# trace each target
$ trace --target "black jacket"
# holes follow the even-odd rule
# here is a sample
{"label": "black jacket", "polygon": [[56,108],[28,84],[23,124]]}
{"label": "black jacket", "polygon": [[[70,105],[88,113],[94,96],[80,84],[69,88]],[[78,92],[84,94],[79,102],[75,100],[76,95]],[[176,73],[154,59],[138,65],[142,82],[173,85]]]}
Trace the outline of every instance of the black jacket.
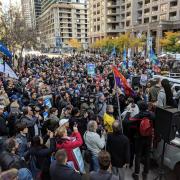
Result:
{"label": "black jacket", "polygon": [[10,153],[6,151],[3,151],[0,155],[0,165],[2,169],[2,171],[8,170],[12,168],[20,169],[23,168],[27,168],[25,161],[22,160],[18,155]]}
{"label": "black jacket", "polygon": [[71,168],[65,165],[62,165],[55,161],[55,162],[52,163],[50,169],[51,180],[81,180],[82,178],[80,174],[76,172]]}
{"label": "black jacket", "polygon": [[51,161],[51,155],[55,150],[55,141],[53,137],[51,140],[50,138],[50,148],[48,148],[42,145],[42,146],[35,147],[31,147],[29,151],[29,153],[27,153],[27,156],[34,156],[36,160],[36,168],[41,170],[42,174],[42,178],[43,180],[48,179],[46,180],[50,179],[49,176],[49,169]]}
{"label": "black jacket", "polygon": [[0,117],[0,136],[8,136],[8,130],[5,119],[1,116]]}
{"label": "black jacket", "polygon": [[[142,138],[145,139],[149,139],[149,137],[143,137],[140,135],[140,131],[139,130],[141,121],[139,120],[128,120],[131,119],[133,118],[127,118],[126,117],[125,121],[123,121],[123,125],[125,134],[131,139],[129,140]],[[151,123],[154,124],[154,121],[155,117],[154,113],[147,111],[141,111],[136,115],[134,116],[133,119],[142,119],[145,117],[146,117],[153,122]]]}
{"label": "black jacket", "polygon": [[130,154],[129,141],[127,137],[121,133],[116,134],[112,133],[113,134],[108,134],[107,141],[107,149],[111,156],[111,158],[112,166],[121,168],[125,165],[123,164],[129,163],[130,158]]}

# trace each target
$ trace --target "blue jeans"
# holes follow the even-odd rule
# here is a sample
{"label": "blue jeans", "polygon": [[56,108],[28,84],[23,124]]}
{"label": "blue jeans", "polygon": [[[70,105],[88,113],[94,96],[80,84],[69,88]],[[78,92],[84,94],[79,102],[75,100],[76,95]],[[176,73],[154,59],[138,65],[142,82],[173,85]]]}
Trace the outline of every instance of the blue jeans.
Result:
{"label": "blue jeans", "polygon": [[90,171],[96,171],[96,172],[100,169],[99,166],[98,157],[94,155],[92,155],[90,165]]}

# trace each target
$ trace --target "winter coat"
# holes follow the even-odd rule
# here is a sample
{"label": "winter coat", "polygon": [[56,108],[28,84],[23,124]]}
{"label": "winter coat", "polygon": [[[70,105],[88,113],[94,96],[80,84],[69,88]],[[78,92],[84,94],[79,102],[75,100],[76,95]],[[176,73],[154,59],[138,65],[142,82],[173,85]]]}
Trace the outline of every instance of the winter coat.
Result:
{"label": "winter coat", "polygon": [[90,173],[90,178],[88,179],[93,180],[122,180],[120,179],[119,178],[119,177],[112,174],[108,171],[101,170],[97,172],[93,171]]}
{"label": "winter coat", "polygon": [[8,136],[9,131],[8,130],[5,119],[1,116],[0,117],[0,136]]}
{"label": "winter coat", "polygon": [[3,151],[0,155],[0,163],[2,170],[3,171],[8,170],[12,168],[20,169],[22,168],[26,168],[26,164],[25,161],[22,160],[18,155],[5,151]]}
{"label": "winter coat", "polygon": [[68,161],[72,161],[73,162],[76,169],[78,169],[78,166],[75,158],[73,153],[73,149],[74,149],[81,146],[83,143],[82,137],[81,136],[79,132],[73,132],[71,136],[72,137],[62,138],[58,139],[57,142],[56,148],[59,149],[65,149],[67,154],[68,160]]}
{"label": "winter coat", "polygon": [[55,161],[55,162],[52,163],[50,169],[51,180],[80,180],[82,179],[81,175],[71,168],[66,165],[62,165]]}
{"label": "winter coat", "polygon": [[18,142],[19,146],[18,145],[18,150],[17,154],[21,157],[24,157],[26,152],[27,152],[28,148],[27,144],[28,142],[27,137],[22,135],[22,134],[19,133],[16,137],[16,141]]}
{"label": "winter coat", "polygon": [[115,133],[109,134],[108,133],[107,140],[107,150],[110,154],[111,156],[111,160],[112,166],[116,167],[121,168],[126,164],[129,163],[130,159],[130,148],[129,139],[124,135],[120,132],[116,134]]}
{"label": "winter coat", "polygon": [[164,89],[162,88],[159,92],[157,100],[157,106],[162,107],[166,107],[166,95]]}

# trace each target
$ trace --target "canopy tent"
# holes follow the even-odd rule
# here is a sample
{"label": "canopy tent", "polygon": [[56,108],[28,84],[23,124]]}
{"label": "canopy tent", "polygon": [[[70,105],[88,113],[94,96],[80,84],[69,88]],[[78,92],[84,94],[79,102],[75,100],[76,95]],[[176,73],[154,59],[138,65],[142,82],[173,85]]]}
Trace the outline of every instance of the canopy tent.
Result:
{"label": "canopy tent", "polygon": [[2,42],[0,42],[0,52],[4,54],[6,56],[11,59],[12,58],[12,54]]}
{"label": "canopy tent", "polygon": [[5,61],[5,64],[0,64],[0,72],[4,73],[6,76],[11,78],[18,79],[17,75],[15,73]]}

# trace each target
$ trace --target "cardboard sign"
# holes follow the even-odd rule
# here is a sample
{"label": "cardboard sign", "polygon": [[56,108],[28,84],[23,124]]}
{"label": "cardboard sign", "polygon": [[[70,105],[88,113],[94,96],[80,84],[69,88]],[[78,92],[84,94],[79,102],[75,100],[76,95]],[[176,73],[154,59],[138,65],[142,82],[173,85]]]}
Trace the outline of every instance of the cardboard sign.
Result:
{"label": "cardboard sign", "polygon": [[148,78],[146,74],[142,74],[140,79],[140,83],[142,86],[146,86]]}

